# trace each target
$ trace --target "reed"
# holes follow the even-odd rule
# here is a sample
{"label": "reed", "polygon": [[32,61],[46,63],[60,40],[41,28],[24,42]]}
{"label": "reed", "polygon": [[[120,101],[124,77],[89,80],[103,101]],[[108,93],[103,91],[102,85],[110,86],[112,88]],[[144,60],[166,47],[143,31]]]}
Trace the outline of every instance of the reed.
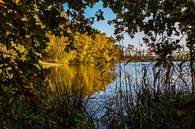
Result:
{"label": "reed", "polygon": [[118,78],[117,83],[115,83],[117,93],[109,98],[108,98],[102,111],[103,113],[102,118],[98,119],[99,123],[98,123],[102,128],[111,129],[115,128],[122,129],[160,129],[164,128],[169,129],[179,129],[183,128],[190,129],[194,128],[194,99],[191,93],[191,85],[189,77],[189,69],[185,65],[187,63],[171,64],[166,68],[162,66],[155,67],[155,63],[150,64],[146,65],[140,70],[135,67],[136,75],[132,76],[126,72],[124,72],[128,70],[124,70],[125,66],[121,67],[118,72]]}

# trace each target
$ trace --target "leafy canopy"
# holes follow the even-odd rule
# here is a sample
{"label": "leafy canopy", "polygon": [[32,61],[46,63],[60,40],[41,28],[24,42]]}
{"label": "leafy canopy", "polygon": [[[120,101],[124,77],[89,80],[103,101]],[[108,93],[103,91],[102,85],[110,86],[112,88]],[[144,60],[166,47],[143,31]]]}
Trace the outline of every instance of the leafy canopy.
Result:
{"label": "leafy canopy", "polygon": [[[184,35],[187,35],[187,45],[190,49],[194,49],[195,21],[195,0],[125,0],[127,1],[114,0],[106,1],[108,0],[103,0],[105,7],[111,8],[116,15],[115,19],[109,21],[110,24],[114,24],[115,28],[115,32],[117,40],[121,40],[124,33],[128,33],[131,37],[134,37],[134,34],[138,32],[144,32],[145,36],[143,39],[146,44],[152,48],[155,53],[159,55],[159,59],[166,60],[169,54],[171,54],[173,50],[180,48],[180,42]],[[193,52],[191,56],[195,61]]]}

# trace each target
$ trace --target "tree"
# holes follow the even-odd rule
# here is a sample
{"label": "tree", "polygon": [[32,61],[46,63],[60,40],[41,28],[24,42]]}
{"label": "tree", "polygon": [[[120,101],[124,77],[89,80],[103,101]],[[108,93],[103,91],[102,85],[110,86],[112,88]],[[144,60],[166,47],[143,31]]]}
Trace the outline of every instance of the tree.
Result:
{"label": "tree", "polygon": [[65,49],[68,44],[69,44],[68,39],[68,37],[62,36],[56,36],[51,34],[47,34],[48,38],[49,38],[49,42],[46,44],[48,44],[43,55],[45,56],[44,59],[44,60],[49,61],[61,62],[61,64],[64,60],[65,62],[66,56],[66,54]]}
{"label": "tree", "polygon": [[117,58],[116,48],[114,42],[104,34],[102,34],[99,32],[94,33],[93,36],[89,35],[86,33],[82,34],[78,32],[74,32],[76,33],[71,33],[73,34],[72,41],[74,41],[72,45],[70,40],[69,41],[67,36],[57,36],[50,34],[46,34],[49,39],[48,45],[47,46],[45,50],[44,48],[44,54],[43,54],[45,62],[46,61],[53,61],[63,63],[89,63],[93,64],[97,62],[106,62],[115,61],[119,58]]}
{"label": "tree", "polygon": [[[71,39],[71,35],[65,31],[69,28],[76,30],[78,29],[80,32],[90,30],[90,25],[91,21],[83,16],[85,6],[92,6],[94,3],[94,1],[85,1],[88,3],[86,5],[84,1],[79,1],[73,2],[69,0],[0,0],[0,70],[0,123],[1,127],[6,128],[44,128],[47,126],[48,122],[46,114],[47,109],[46,100],[48,103],[47,96],[45,90],[46,83],[44,82],[45,76],[45,71],[38,62],[42,57],[43,50],[45,49],[49,40],[46,34],[49,33],[59,36],[64,35]],[[70,24],[66,25],[68,19],[62,16],[62,13],[64,13],[63,5],[66,1],[67,5],[68,3],[69,9],[66,13],[74,19]],[[61,27],[62,24],[65,24],[64,28]]]}
{"label": "tree", "polygon": [[[46,34],[51,33],[58,36],[65,35],[71,40],[70,49],[74,42],[72,41],[73,37],[70,33],[67,33],[67,28],[70,28],[74,32],[82,33],[87,31],[91,35],[93,32],[90,26],[93,22],[95,18],[84,18],[84,11],[87,6],[92,6],[99,0],[27,0],[0,0],[0,71],[0,118],[3,128],[12,128],[12,125],[18,125],[14,128],[21,128],[23,121],[26,125],[33,126],[40,125],[41,121],[44,124],[44,120],[37,116],[46,113],[41,111],[46,107],[42,102],[44,97],[43,93],[44,83],[43,85],[44,75],[44,71],[37,61],[42,58],[41,55],[46,47],[49,40]],[[183,0],[179,1],[175,0],[131,0],[127,1],[113,0],[103,0],[104,6],[106,7],[110,7],[117,16],[114,20],[110,21],[110,23],[115,24],[116,29],[115,30],[116,38],[120,41],[123,32],[127,32],[132,37],[137,31],[143,31],[146,36],[144,39],[145,43],[154,48],[155,52],[159,55],[159,61],[164,63],[171,51],[179,48],[180,35],[187,35],[187,44],[190,49],[191,63],[195,60],[194,48],[195,22],[194,0]],[[62,29],[61,25],[65,23],[68,19],[60,15],[64,12],[63,6],[64,2],[68,4],[68,8],[65,12],[70,19],[70,24],[66,25]],[[101,10],[96,14],[97,20],[103,19],[103,12]],[[35,120],[39,124],[32,124]],[[171,38],[173,35],[177,37],[176,39]],[[27,115],[31,117],[26,117]]]}
{"label": "tree", "polygon": [[117,0],[110,0],[112,1],[103,0],[104,4],[104,7],[110,7],[116,15],[115,19],[109,21],[110,24],[114,24],[115,28],[115,32],[117,40],[121,40],[124,33],[128,33],[131,37],[134,37],[134,34],[138,32],[144,32],[145,36],[143,39],[146,44],[150,47],[154,49],[155,54],[158,55],[158,61],[156,65],[161,65],[171,67],[171,62],[172,57],[171,57],[173,50],[176,50],[182,47],[179,44],[184,35],[187,35],[187,40],[186,44],[190,50],[190,65],[192,73],[192,83],[193,87],[192,91],[195,92],[195,69],[193,69],[193,65],[195,62],[195,37],[194,39],[195,31],[195,0],[179,0],[181,1],[175,0],[127,0],[123,1]]}
{"label": "tree", "polygon": [[[49,33],[59,36],[64,35],[71,39],[72,36],[67,31],[68,28],[71,28],[72,30],[87,31],[91,22],[83,16],[84,10],[86,6],[91,6],[95,3],[91,1],[87,1],[87,5],[82,1],[72,2],[68,0],[55,1],[51,0],[43,0],[39,1],[35,0],[0,0],[0,28],[1,26],[0,35],[0,41],[1,45],[0,54],[1,63],[0,68],[3,69],[1,73],[3,75],[0,77],[2,84],[7,82],[11,83],[15,85],[15,80],[21,80],[17,77],[31,78],[33,73],[39,74],[35,71],[40,69],[38,67],[38,60],[41,59],[41,55],[46,47],[49,40],[46,34]],[[70,24],[66,24],[68,20],[63,14],[64,12],[69,16],[73,17],[74,20],[71,21]],[[62,5],[66,2],[70,8],[65,12]],[[21,51],[15,47],[22,46],[25,50],[25,54]],[[16,54],[15,58],[9,54],[9,51],[14,51]],[[6,75],[13,76],[10,78]],[[61,27],[62,23],[65,26]],[[8,67],[11,70],[7,70]]]}
{"label": "tree", "polygon": [[184,0],[180,1],[174,0],[135,0],[137,1],[132,0],[126,1],[114,0],[108,1],[104,0],[104,7],[110,7],[116,15],[116,19],[111,20],[109,23],[114,24],[116,28],[115,33],[118,39],[121,39],[121,37],[124,32],[129,34],[132,38],[136,32],[144,31],[145,36],[143,39],[145,43],[151,47],[155,48],[155,52],[159,55],[159,60],[165,60],[172,51],[180,47],[179,43],[185,34],[187,37],[188,43],[190,50],[194,43],[194,38],[192,38],[194,34],[194,30],[195,4],[193,0]]}
{"label": "tree", "polygon": [[127,52],[127,56],[133,56],[134,51],[135,52],[134,48],[135,46],[131,44],[128,44],[128,46],[126,52]]}

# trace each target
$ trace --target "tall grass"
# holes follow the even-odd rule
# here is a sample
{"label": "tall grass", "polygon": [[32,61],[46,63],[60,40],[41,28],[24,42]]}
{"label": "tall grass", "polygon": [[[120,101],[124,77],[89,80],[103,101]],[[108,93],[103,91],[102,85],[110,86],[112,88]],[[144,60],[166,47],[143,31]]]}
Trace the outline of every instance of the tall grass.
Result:
{"label": "tall grass", "polygon": [[54,76],[53,78],[55,78],[52,82],[52,84],[55,88],[55,92],[49,89],[49,84],[42,80],[39,84],[37,84],[40,88],[37,87],[37,89],[33,88],[26,84],[27,89],[23,89],[19,92],[16,88],[16,92],[7,88],[6,92],[2,92],[0,98],[0,129],[92,129],[94,128],[93,124],[90,120],[90,118],[85,110],[85,104],[87,100],[84,99],[84,95],[85,89],[83,86],[78,88],[77,84],[73,83],[71,90],[67,89],[66,83],[59,83]]}
{"label": "tall grass", "polygon": [[[82,84],[77,81],[73,79],[70,87],[67,82],[63,75],[51,75],[52,80],[46,80],[51,83],[44,85],[51,85],[54,87],[51,91],[47,88],[41,92],[40,90],[34,91],[32,95],[28,94],[29,97],[22,95],[19,97],[12,100],[7,100],[5,94],[1,99],[4,104],[0,106],[3,111],[0,117],[2,128],[31,129],[39,128],[40,129],[96,129],[142,129],[195,129],[195,105],[194,94],[191,93],[192,86],[190,76],[190,72],[187,63],[182,62],[177,64],[171,62],[166,68],[162,66],[156,66],[155,63],[151,63],[135,64],[133,69],[124,64],[119,64],[116,68],[117,79],[111,83],[101,94],[105,94],[101,100],[95,100],[99,103],[91,103],[92,98],[98,94],[91,95],[86,96],[86,88],[85,83]],[[94,112],[90,112],[88,105]],[[23,94],[31,93],[26,91]]]}
{"label": "tall grass", "polygon": [[167,68],[160,66],[156,67],[154,63],[148,64],[143,66],[141,70],[135,67],[133,76],[125,71],[128,71],[123,64],[118,71],[118,77],[115,84],[115,90],[118,92],[107,98],[104,106],[101,111],[103,115],[97,119],[96,125],[102,128],[111,129],[115,128],[120,129],[163,129],[161,128],[170,129],[194,129],[195,116],[194,99],[193,94],[191,94],[191,85],[189,68],[185,66],[189,64],[182,63],[176,64],[171,63]]}
{"label": "tall grass", "polygon": [[52,87],[50,95],[50,97],[48,100],[48,105],[49,109],[48,110],[51,114],[50,113],[49,118],[54,121],[49,122],[51,123],[51,128],[64,129],[64,128],[71,129],[91,129],[95,128],[92,121],[91,121],[90,117],[86,111],[85,108],[88,99],[85,98],[86,94],[86,86],[81,84],[78,84],[78,80],[73,80],[77,78],[73,78],[71,85],[68,85],[67,79],[64,78],[64,71],[58,71],[57,70],[58,74],[52,73],[54,74],[51,74],[52,79],[49,85]]}

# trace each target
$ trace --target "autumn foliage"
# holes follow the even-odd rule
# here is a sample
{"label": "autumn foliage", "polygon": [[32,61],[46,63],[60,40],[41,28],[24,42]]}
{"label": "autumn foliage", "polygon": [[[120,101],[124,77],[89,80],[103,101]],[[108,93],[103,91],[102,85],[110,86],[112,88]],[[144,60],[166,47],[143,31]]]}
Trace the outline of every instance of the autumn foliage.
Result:
{"label": "autumn foliage", "polygon": [[48,35],[49,40],[47,48],[45,49],[44,58],[45,61],[59,62],[62,63],[94,63],[97,61],[102,61],[106,62],[115,61],[119,59],[119,55],[116,51],[116,47],[113,41],[107,37],[106,36],[105,34],[98,33],[92,36],[91,36],[86,33],[82,34],[78,32],[74,33],[73,38],[74,44],[70,44],[73,43],[69,41],[68,37],[62,36],[57,36],[49,34]]}

